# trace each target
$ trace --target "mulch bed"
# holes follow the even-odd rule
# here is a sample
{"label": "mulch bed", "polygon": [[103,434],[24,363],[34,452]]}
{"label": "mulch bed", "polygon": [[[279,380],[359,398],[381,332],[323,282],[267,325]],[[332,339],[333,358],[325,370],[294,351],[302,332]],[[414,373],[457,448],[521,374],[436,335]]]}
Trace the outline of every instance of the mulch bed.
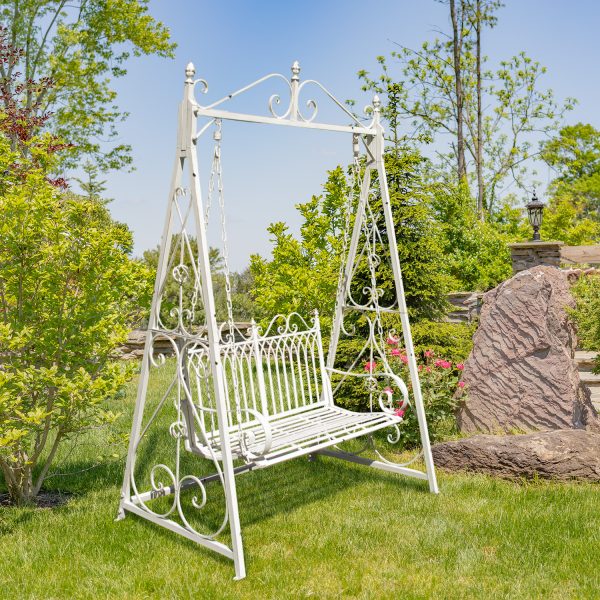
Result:
{"label": "mulch bed", "polygon": [[[50,491],[48,492],[40,492],[35,499],[35,507],[46,509],[58,507],[64,505],[72,498],[72,494],[61,492]],[[8,507],[15,506],[10,502],[8,494],[0,493],[0,507]]]}

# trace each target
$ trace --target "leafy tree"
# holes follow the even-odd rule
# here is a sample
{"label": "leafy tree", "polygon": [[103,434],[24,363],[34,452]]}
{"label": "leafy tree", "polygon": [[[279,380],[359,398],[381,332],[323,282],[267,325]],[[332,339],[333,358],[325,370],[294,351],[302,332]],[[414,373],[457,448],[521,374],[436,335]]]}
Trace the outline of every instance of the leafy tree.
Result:
{"label": "leafy tree", "polygon": [[[584,349],[600,352],[600,320],[597,315],[600,315],[600,276],[597,274],[588,274],[581,277],[571,290],[576,300],[576,308],[569,311],[577,325],[577,329],[578,341]],[[595,373],[600,373],[600,355],[596,358]]]}
{"label": "leafy tree", "polygon": [[423,43],[418,50],[403,47],[391,53],[391,59],[398,65],[398,71],[393,74],[389,59],[383,56],[376,57],[382,72],[375,76],[362,69],[358,74],[363,81],[363,89],[375,91],[387,99],[384,115],[389,118],[397,112],[391,123],[392,137],[399,138],[394,132],[395,125],[405,118],[415,128],[411,136],[421,140],[438,140],[440,135],[448,138],[449,151],[438,154],[443,168],[452,166],[458,182],[466,176],[470,183],[474,178],[478,180],[476,197],[479,211],[493,212],[497,207],[502,184],[509,176],[520,182],[525,174],[524,165],[533,155],[533,138],[555,131],[560,118],[575,102],[569,98],[562,106],[557,103],[551,90],[540,90],[539,81],[546,69],[522,52],[510,59],[501,61],[496,69],[485,67],[488,59],[481,55],[481,31],[483,26],[494,26],[496,18],[494,14],[500,3],[463,0],[459,3],[449,2],[454,30],[445,38]]}
{"label": "leafy tree", "polygon": [[[130,323],[137,318],[137,307],[147,302],[150,289],[148,271],[141,263],[131,260],[132,236],[127,227],[112,220],[103,203],[92,198],[83,198],[64,191],[64,180],[47,176],[57,167],[58,153],[66,147],[49,133],[41,133],[48,115],[38,116],[16,97],[9,98],[7,113],[0,110],[0,241],[0,419],[0,468],[12,500],[17,503],[30,502],[40,490],[62,442],[78,433],[112,422],[117,415],[105,409],[105,401],[115,395],[132,374],[132,369],[112,359],[112,352],[126,337]],[[25,82],[14,87],[19,95],[34,87],[44,88],[48,83]],[[14,58],[11,49],[0,56],[4,66]]]}
{"label": "leafy tree", "polygon": [[544,212],[544,217],[540,233],[544,240],[559,240],[568,245],[591,245],[597,243],[600,239],[600,222],[586,217],[582,205],[576,202],[570,195],[558,195],[553,198]]}
{"label": "leafy tree", "polygon": [[[391,148],[384,157],[396,236],[408,311],[413,321],[441,318],[447,309],[446,295],[449,290],[449,280],[445,273],[444,265],[446,261],[442,244],[442,231],[438,222],[436,222],[431,200],[437,185],[427,181],[428,162],[415,150],[404,148],[400,151]],[[384,303],[390,302],[395,296],[391,267],[387,237],[380,194],[375,193],[370,200],[384,244],[381,255],[382,260],[378,269],[378,280],[384,293],[382,299]],[[361,289],[364,284],[359,280],[356,285]]]}
{"label": "leafy tree", "polygon": [[[113,221],[101,202],[60,192],[45,180],[44,173],[37,169],[31,171],[24,180],[10,181],[0,196],[0,237],[3,242],[0,248],[0,466],[12,500],[18,503],[29,502],[39,492],[61,442],[77,433],[112,421],[118,416],[104,408],[105,401],[116,393],[132,374],[131,369],[111,360],[112,350],[126,339],[129,323],[136,318],[131,306],[148,301],[149,279],[142,265],[129,259],[132,243],[131,232],[123,225]],[[2,169],[8,168],[12,157],[6,138],[1,138]]]}
{"label": "leafy tree", "polygon": [[271,261],[254,254],[251,258],[250,271],[254,279],[252,294],[255,300],[260,315],[268,319],[279,313],[288,314],[294,311],[306,316],[315,309],[319,310],[325,331],[330,327],[336,292],[345,223],[345,210],[348,185],[342,167],[329,171],[323,195],[313,196],[309,202],[296,206],[303,219],[299,240],[292,235],[284,222],[271,223],[268,230],[272,237],[273,247]]}
{"label": "leafy tree", "polygon": [[[16,72],[22,73],[25,81],[35,80],[54,84],[26,88],[22,105],[34,119],[53,113],[45,127],[74,146],[73,152],[63,158],[68,166],[77,166],[82,156],[87,156],[102,170],[117,169],[131,164],[130,146],[117,142],[117,124],[128,116],[115,105],[117,94],[111,86],[112,79],[127,75],[126,64],[131,55],[154,54],[171,58],[175,46],[170,42],[167,28],[150,16],[146,0],[0,0],[0,18],[5,26],[0,44],[0,52],[4,52],[7,46],[23,49],[17,62],[0,65],[6,112],[6,98],[19,94],[14,77]],[[109,144],[101,144],[99,140],[108,140]]]}
{"label": "leafy tree", "polygon": [[[472,208],[472,200],[467,187],[463,184],[458,186],[452,185],[439,186],[433,196],[433,206],[443,234],[442,239],[443,252],[445,259],[444,269],[452,278],[454,290],[489,290],[512,275],[512,270],[510,252],[507,244],[514,240],[514,236],[504,232],[495,223],[488,221],[480,221]],[[520,214],[518,218],[522,222]]]}
{"label": "leafy tree", "polygon": [[558,173],[550,187],[550,191],[554,198],[559,202],[569,201],[577,213],[600,221],[600,131],[589,124],[577,123],[578,124],[563,127],[555,137],[541,144],[541,158]]}
{"label": "leafy tree", "polygon": [[[345,224],[345,209],[348,186],[342,167],[331,170],[322,195],[313,197],[308,203],[296,205],[303,218],[299,240],[290,233],[285,223],[274,223],[269,228],[273,242],[271,261],[256,255],[251,258],[251,271],[254,277],[253,295],[262,314],[267,316],[295,311],[305,315],[316,308],[322,314],[324,330],[328,332],[334,307],[343,241],[343,231]],[[447,306],[445,297],[449,282],[443,270],[444,259],[440,243],[440,231],[434,220],[429,200],[430,186],[423,182],[425,161],[416,151],[388,151],[385,156],[392,208],[409,312],[413,320],[443,316]],[[393,282],[387,247],[381,249],[381,263],[377,270],[377,280],[384,293],[382,302],[389,302],[394,292]],[[380,198],[376,190],[371,199],[371,206],[386,245],[386,234]],[[366,270],[359,265],[354,283],[357,298],[368,279]]]}

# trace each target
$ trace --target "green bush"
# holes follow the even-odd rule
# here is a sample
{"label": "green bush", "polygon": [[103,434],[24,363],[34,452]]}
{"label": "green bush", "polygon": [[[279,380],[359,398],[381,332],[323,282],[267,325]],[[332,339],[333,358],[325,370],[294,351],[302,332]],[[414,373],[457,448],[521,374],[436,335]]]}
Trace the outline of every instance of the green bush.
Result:
{"label": "green bush", "polygon": [[[428,350],[417,359],[421,389],[429,433],[430,442],[434,443],[457,433],[457,428],[455,415],[461,396],[460,391],[463,384],[460,380],[463,368],[462,362],[457,363],[438,356],[432,351]],[[401,439],[403,447],[412,447],[420,445],[420,436],[416,412],[412,406],[398,412],[404,419],[401,429]],[[393,370],[405,381],[412,396],[412,390],[406,357],[402,349],[391,347],[390,352],[389,363]]]}
{"label": "green bush", "polygon": [[[463,363],[472,348],[472,338],[476,325],[423,321],[413,325],[413,337],[420,373],[420,380],[431,441],[438,441],[456,433],[455,411],[460,401],[460,394],[456,394]],[[370,397],[363,378],[349,376],[335,393],[336,403],[351,410],[366,411],[370,409]],[[339,342],[336,365],[342,369],[350,368],[363,346],[364,340],[357,338],[347,338]],[[402,341],[395,345],[386,345],[387,358],[391,367],[405,382],[411,391],[410,380]],[[405,411],[404,422],[401,427],[401,443],[403,447],[412,447],[419,444],[419,432],[415,412],[410,408]],[[354,370],[361,371],[365,364],[357,364]],[[332,383],[335,388],[340,379],[334,377]]]}
{"label": "green bush", "polygon": [[442,357],[455,362],[463,362],[468,356],[472,348],[472,338],[478,325],[475,324],[424,321],[413,324],[412,329],[413,341],[417,355],[422,355],[428,350],[432,350],[436,356]]}
{"label": "green bush", "polygon": [[443,234],[442,250],[444,257],[444,269],[451,278],[453,291],[485,291],[492,288],[512,275],[510,252],[508,243],[514,241],[512,236],[502,231],[493,222],[480,220],[473,209],[474,202],[466,188],[443,186],[439,186],[433,196],[433,206]]}
{"label": "green bush", "polygon": [[[600,352],[600,274],[583,275],[571,289],[577,303],[576,308],[569,311],[576,323],[578,338],[581,347],[587,350],[596,351]],[[600,373],[600,355],[596,361],[595,373]]]}

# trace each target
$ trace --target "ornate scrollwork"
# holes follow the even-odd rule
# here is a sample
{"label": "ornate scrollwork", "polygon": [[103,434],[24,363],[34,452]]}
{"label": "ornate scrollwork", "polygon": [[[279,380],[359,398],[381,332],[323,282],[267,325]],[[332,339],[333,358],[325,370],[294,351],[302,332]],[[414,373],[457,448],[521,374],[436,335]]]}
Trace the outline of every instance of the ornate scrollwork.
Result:
{"label": "ornate scrollwork", "polygon": [[[268,110],[271,116],[279,120],[292,120],[307,123],[313,123],[318,113],[318,103],[312,97],[303,103],[310,112],[307,116],[300,110],[300,97],[304,90],[310,87],[315,88],[334,104],[355,125],[363,127],[363,123],[338,99],[324,86],[318,81],[311,79],[300,82],[300,65],[296,60],[291,69],[292,76],[288,78],[281,73],[271,73],[209,104],[202,105],[196,101],[196,112],[212,110],[240,95],[268,81],[273,80],[283,81],[286,89],[289,93],[289,99],[285,111],[279,112],[274,108],[282,103],[282,93],[274,93],[269,96],[267,104]],[[191,63],[186,70],[187,81],[192,84],[193,91],[198,87],[201,94],[206,94],[208,90],[208,83],[203,79],[192,79],[195,72]]]}

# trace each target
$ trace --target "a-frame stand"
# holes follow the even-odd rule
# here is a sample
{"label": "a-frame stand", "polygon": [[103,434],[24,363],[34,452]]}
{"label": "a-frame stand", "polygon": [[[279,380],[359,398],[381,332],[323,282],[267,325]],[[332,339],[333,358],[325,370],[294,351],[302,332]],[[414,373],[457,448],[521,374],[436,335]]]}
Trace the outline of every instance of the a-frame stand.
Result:
{"label": "a-frame stand", "polygon": [[[388,467],[371,460],[372,466],[427,479],[431,492],[437,492],[437,488],[403,287],[392,213],[383,158],[384,142],[378,97],[373,101],[371,125],[365,127],[326,88],[310,79],[300,85],[298,63],[294,63],[290,80],[279,74],[268,75],[208,106],[200,106],[194,98],[194,86],[201,85],[206,92],[207,86],[203,80],[194,80],[194,65],[187,66],[183,101],[180,106],[175,165],[173,170],[167,214],[162,235],[156,278],[121,496],[118,518],[123,519],[127,510],[234,560],[236,579],[246,576],[236,490],[235,474],[251,469],[252,465],[235,466],[230,441],[229,414],[231,410],[226,389],[227,380],[222,359],[223,337],[217,321],[196,146],[199,137],[220,119],[344,132],[361,139],[366,149],[367,161],[342,285],[338,291],[335,319],[328,356],[327,367],[332,368],[346,310],[350,308],[348,300],[353,270],[372,178],[377,175],[381,195],[398,309],[401,320],[413,391],[414,403],[421,434],[425,473],[401,467]],[[216,473],[203,477],[183,473],[182,454],[190,448],[191,424],[201,420],[191,398],[191,386],[186,357],[198,347],[203,347],[209,359],[205,366],[211,382],[210,394],[216,408],[214,433],[218,435],[218,451],[206,457],[212,460]],[[272,116],[260,116],[224,111],[218,106],[270,79],[284,80],[290,89],[290,103],[285,114],[276,114],[274,105],[279,103],[279,96],[272,96],[269,105]],[[142,441],[147,438],[152,425],[164,425],[163,413],[172,401],[175,415],[167,429],[175,446],[173,467],[161,462],[148,469],[145,484],[148,491],[139,491],[136,470]],[[186,516],[182,503],[182,493],[194,489],[193,508],[205,507],[207,493],[204,485],[212,481],[221,481],[227,509],[222,524],[211,534],[200,533]],[[314,122],[316,104],[311,100],[306,104],[315,110],[308,119],[300,111],[299,95],[305,84],[315,85],[353,121],[354,125],[333,125]],[[157,338],[166,339],[173,349],[175,374],[160,399],[151,399],[148,383],[152,370],[163,368],[170,362],[155,358],[154,344]],[[180,302],[165,315],[163,297],[169,282],[174,280],[178,285]],[[328,450],[328,455],[364,463],[364,458]],[[229,524],[230,546],[215,539]],[[200,116],[209,120],[196,132],[196,121]],[[165,502],[172,498],[171,504],[157,508],[152,502]],[[201,311],[186,305],[201,300]],[[209,450],[211,443],[201,439]],[[194,236],[197,243],[196,251],[192,242]]]}
{"label": "a-frame stand", "polygon": [[[405,350],[407,358],[413,393],[414,405],[419,426],[423,455],[430,492],[439,493],[432,456],[422,395],[404,290],[396,236],[384,159],[384,130],[381,123],[380,113],[381,107],[379,98],[375,96],[373,103],[373,135],[363,136],[366,153],[365,171],[361,184],[360,193],[352,235],[341,281],[338,287],[334,320],[327,359],[327,367],[333,369],[345,311],[356,307],[349,300],[353,271],[356,261],[361,233],[367,213],[366,209],[374,173],[377,176],[379,184],[397,302],[397,312],[400,316]],[[361,310],[374,311],[374,306],[363,306]],[[348,458],[344,453],[337,453],[338,458]],[[327,455],[336,455],[330,450]]]}
{"label": "a-frame stand", "polygon": [[[146,340],[123,484],[118,519],[124,518],[126,511],[132,512],[180,534],[234,560],[236,579],[245,578],[245,565],[242,544],[232,455],[229,440],[220,347],[221,340],[216,318],[215,304],[202,202],[195,134],[196,104],[194,97],[194,69],[192,64],[187,66],[183,101],[180,105],[176,157],[171,183],[169,204],[165,221],[160,249],[156,279]],[[195,280],[200,282],[205,318],[206,335],[211,356],[210,362],[216,402],[218,427],[221,443],[222,466],[219,470],[225,491],[227,513],[231,537],[231,548],[207,536],[202,535],[174,521],[155,514],[133,500],[131,490],[137,448],[140,441],[143,415],[147,397],[149,374],[155,337],[162,334],[170,337],[180,349],[194,333],[187,330],[182,321],[176,331],[165,330],[160,321],[160,307],[162,295],[168,274],[170,252],[177,221],[179,225],[179,243],[184,244],[192,224],[195,229],[198,248],[198,257],[192,256]],[[184,168],[188,171],[189,205],[182,207],[179,200],[188,193],[183,187]],[[179,492],[180,483],[177,479],[173,483],[175,495]],[[191,216],[193,223],[187,223]],[[180,403],[178,410],[184,410]],[[183,318],[180,312],[179,321]]]}

